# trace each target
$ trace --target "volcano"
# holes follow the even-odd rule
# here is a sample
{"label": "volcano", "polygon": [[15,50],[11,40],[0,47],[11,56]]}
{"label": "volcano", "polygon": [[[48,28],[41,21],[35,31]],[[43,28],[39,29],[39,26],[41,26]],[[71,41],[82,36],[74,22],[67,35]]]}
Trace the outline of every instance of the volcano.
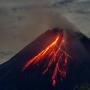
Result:
{"label": "volcano", "polygon": [[49,30],[48,30],[31,43],[22,50],[8,61],[1,65],[0,66],[0,90],[74,90],[72,89],[76,86],[75,85],[83,83],[90,83],[90,39],[86,37],[86,36],[79,32],[72,31],[66,30],[59,28],[54,28]]}

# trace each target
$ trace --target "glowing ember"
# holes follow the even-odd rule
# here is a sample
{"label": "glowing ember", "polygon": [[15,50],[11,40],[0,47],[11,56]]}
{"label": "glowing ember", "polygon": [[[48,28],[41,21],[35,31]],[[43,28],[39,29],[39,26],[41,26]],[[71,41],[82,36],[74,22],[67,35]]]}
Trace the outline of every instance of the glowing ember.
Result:
{"label": "glowing ember", "polygon": [[38,63],[39,61],[44,59],[45,56],[49,56],[48,57],[47,61],[48,59],[48,64],[44,70],[43,73],[44,74],[48,72],[49,72],[50,67],[53,65],[55,65],[54,68],[53,73],[51,78],[52,82],[52,85],[55,86],[57,82],[57,76],[61,76],[60,77],[61,80],[66,77],[67,70],[68,60],[68,56],[69,56],[62,48],[63,45],[65,41],[64,40],[62,35],[60,36],[59,34],[54,41],[43,50],[34,57],[32,59],[28,60],[28,62],[24,65],[23,70],[26,70],[30,65]]}

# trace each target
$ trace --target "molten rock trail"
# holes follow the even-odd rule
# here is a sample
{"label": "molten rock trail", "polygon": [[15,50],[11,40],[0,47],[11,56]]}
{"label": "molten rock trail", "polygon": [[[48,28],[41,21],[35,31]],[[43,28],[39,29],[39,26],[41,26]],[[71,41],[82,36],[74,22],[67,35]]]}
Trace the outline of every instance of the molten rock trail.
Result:
{"label": "molten rock trail", "polygon": [[48,70],[52,68],[51,67],[54,63],[54,69],[51,77],[52,85],[55,86],[57,82],[57,76],[61,77],[60,78],[60,80],[61,80],[66,77],[67,69],[68,65],[67,67],[68,63],[68,58],[69,56],[66,51],[63,50],[64,44],[65,40],[64,42],[64,37],[62,35],[58,34],[56,38],[54,39],[56,40],[52,40],[54,41],[43,50],[37,54],[37,55],[30,59],[26,62],[23,68],[23,70],[25,70],[30,67],[30,66],[35,64],[39,62],[45,58],[45,57],[49,57],[46,59],[48,61],[45,61],[49,63],[46,65],[45,64],[46,67],[43,71],[42,73],[45,74],[49,72],[51,70]]}

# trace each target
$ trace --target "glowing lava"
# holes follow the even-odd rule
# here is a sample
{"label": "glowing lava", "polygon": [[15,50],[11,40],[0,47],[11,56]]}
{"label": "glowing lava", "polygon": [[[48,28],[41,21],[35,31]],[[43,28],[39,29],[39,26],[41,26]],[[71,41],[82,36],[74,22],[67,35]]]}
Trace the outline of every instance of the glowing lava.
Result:
{"label": "glowing lava", "polygon": [[48,59],[48,65],[46,65],[46,67],[43,72],[44,75],[45,73],[49,72],[50,69],[53,64],[54,66],[53,72],[51,77],[52,85],[55,86],[57,81],[57,77],[58,79],[57,75],[58,77],[59,75],[61,80],[66,77],[67,70],[68,60],[68,56],[69,56],[62,48],[63,45],[64,47],[64,39],[62,35],[60,36],[61,35],[57,35],[56,39],[49,45],[43,50],[34,57],[26,62],[26,63],[23,68],[23,70],[25,70],[30,66],[39,62],[39,61],[44,59],[46,55],[46,57],[48,57],[47,61]]}

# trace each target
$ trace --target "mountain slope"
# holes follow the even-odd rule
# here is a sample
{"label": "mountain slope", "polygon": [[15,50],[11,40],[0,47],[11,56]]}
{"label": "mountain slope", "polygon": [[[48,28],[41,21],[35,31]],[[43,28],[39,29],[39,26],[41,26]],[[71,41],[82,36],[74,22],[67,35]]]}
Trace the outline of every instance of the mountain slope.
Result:
{"label": "mountain slope", "polygon": [[[7,62],[1,65],[0,68],[0,90],[36,90],[61,90],[59,89],[66,90],[72,90],[75,85],[85,82],[90,82],[90,70],[89,72],[90,66],[90,46],[90,40],[82,34],[80,33],[68,30],[65,30],[57,28],[55,29],[49,30],[44,33],[30,44],[27,46],[16,55]],[[66,77],[64,78],[60,81],[61,76],[58,76],[57,81],[57,83],[55,87],[52,86],[50,78],[51,78],[52,70],[52,69],[54,66],[54,64],[52,64],[52,68],[51,68],[50,72],[49,72],[44,75],[42,73],[44,65],[48,61],[47,56],[43,57],[45,58],[40,59],[41,61],[28,67],[24,72],[23,68],[24,66],[27,61],[32,60],[31,58],[32,58],[37,55],[40,51],[44,50],[49,44],[53,42],[57,36],[58,34],[62,34],[65,41],[65,49],[67,53],[68,53],[70,57],[69,58],[69,64],[67,65],[67,69],[68,68]],[[64,60],[62,57],[62,61]],[[60,64],[63,65],[63,64],[64,63]]]}

